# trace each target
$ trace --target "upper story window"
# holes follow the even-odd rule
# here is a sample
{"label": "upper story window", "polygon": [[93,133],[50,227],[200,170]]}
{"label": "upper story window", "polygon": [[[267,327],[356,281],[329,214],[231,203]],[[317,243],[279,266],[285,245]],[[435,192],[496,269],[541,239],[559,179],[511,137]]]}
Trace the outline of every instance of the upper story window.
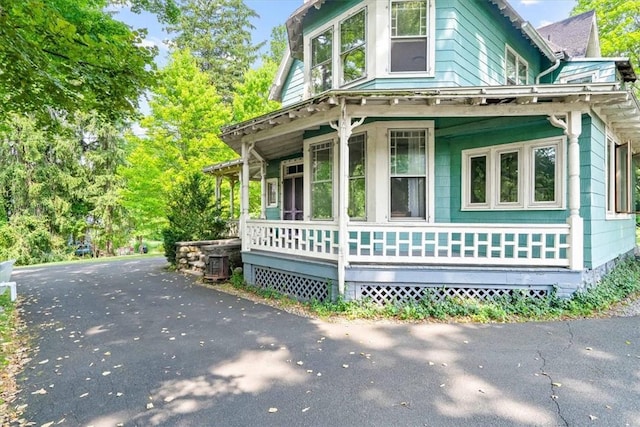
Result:
{"label": "upper story window", "polygon": [[321,34],[311,40],[311,80],[312,90],[314,94],[322,92],[331,89],[332,85],[332,65],[333,35],[333,29],[329,28]]}
{"label": "upper story window", "polygon": [[528,63],[513,50],[507,46],[506,48],[505,61],[505,67],[506,85],[524,85],[528,84]]}
{"label": "upper story window", "polygon": [[429,23],[427,0],[391,0],[391,17],[390,72],[425,72],[427,68]]}
{"label": "upper story window", "polygon": [[322,32],[312,37],[310,41],[310,93],[314,95],[333,88],[343,86],[366,76],[367,64],[366,9],[362,9],[357,12],[338,22],[331,24],[328,28],[324,28]]}
{"label": "upper story window", "polygon": [[343,21],[340,25],[340,43],[341,47],[340,52],[341,79],[340,84],[346,84],[365,76],[366,72],[366,15],[364,9]]}

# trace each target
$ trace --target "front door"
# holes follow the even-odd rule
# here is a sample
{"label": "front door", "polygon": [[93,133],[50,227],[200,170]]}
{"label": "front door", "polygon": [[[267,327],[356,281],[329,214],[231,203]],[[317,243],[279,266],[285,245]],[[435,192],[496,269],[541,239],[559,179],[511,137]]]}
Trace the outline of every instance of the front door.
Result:
{"label": "front door", "polygon": [[303,164],[300,163],[285,165],[283,169],[283,220],[304,220],[303,209]]}

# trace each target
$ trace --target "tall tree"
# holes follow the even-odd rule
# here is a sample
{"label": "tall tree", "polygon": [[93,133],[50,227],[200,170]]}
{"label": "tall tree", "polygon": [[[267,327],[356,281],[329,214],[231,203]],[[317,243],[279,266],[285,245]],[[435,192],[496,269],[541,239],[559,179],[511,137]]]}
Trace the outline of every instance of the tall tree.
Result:
{"label": "tall tree", "polygon": [[181,13],[177,24],[168,26],[169,32],[177,33],[173,41],[178,49],[189,49],[193,54],[201,70],[208,74],[211,82],[215,85],[224,102],[230,104],[233,97],[233,87],[236,82],[241,81],[244,74],[255,60],[260,46],[251,44],[251,32],[254,28],[250,20],[259,16],[254,11],[246,6],[242,0],[185,0],[181,6]]}
{"label": "tall tree", "polygon": [[640,67],[640,0],[578,0],[571,14],[576,15],[591,10],[595,10],[597,16],[602,52],[604,56],[610,56],[629,57],[635,67]]}
{"label": "tall tree", "polygon": [[230,108],[224,105],[214,86],[210,84],[208,75],[199,70],[195,60],[187,49],[173,52],[169,65],[159,73],[159,82],[150,102],[151,114],[142,120],[143,127],[147,129],[146,136],[131,139],[127,167],[120,172],[127,180],[127,189],[124,193],[125,204],[136,213],[139,234],[149,232],[141,223],[145,214],[149,224],[161,225],[166,223],[168,195],[175,185],[183,181],[188,174],[200,171],[206,166],[236,157],[235,153],[218,138],[221,127],[229,122],[231,115]]}
{"label": "tall tree", "polygon": [[12,112],[33,112],[46,117],[53,111],[86,111],[95,110],[112,119],[135,114],[138,98],[153,82],[155,48],[145,47],[142,42],[146,33],[132,30],[124,23],[114,20],[104,9],[107,3],[103,0],[0,0],[0,100],[0,115]]}

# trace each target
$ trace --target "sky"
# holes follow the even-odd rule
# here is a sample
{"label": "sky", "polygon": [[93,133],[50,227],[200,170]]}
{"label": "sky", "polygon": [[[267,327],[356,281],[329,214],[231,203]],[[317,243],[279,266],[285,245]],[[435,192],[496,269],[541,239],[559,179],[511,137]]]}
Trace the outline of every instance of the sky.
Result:
{"label": "sky", "polygon": [[[294,10],[303,4],[303,0],[244,0],[245,4],[256,12],[260,16],[252,22],[255,28],[251,36],[255,44],[269,39],[273,27],[284,23]],[[524,20],[528,21],[536,28],[565,19],[576,4],[576,0],[510,0],[509,2]],[[160,51],[158,63],[164,66],[168,50],[163,41],[169,38],[153,15],[147,14],[137,15],[121,9],[117,17],[136,29],[148,28],[147,42],[158,47]]]}

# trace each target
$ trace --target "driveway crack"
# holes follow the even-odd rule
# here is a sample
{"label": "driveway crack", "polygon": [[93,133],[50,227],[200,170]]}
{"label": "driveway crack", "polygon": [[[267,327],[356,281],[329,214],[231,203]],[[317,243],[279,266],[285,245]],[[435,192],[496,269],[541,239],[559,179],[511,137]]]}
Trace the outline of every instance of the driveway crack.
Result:
{"label": "driveway crack", "polygon": [[551,393],[550,397],[556,408],[556,411],[559,417],[562,421],[565,427],[569,427],[569,423],[563,416],[561,407],[559,401],[559,397],[556,393],[556,389],[560,387],[560,384],[554,381],[551,375],[547,373],[545,369],[547,362],[542,352],[538,350],[538,356],[542,361],[542,365],[540,369],[541,374],[549,379],[550,389]]}

